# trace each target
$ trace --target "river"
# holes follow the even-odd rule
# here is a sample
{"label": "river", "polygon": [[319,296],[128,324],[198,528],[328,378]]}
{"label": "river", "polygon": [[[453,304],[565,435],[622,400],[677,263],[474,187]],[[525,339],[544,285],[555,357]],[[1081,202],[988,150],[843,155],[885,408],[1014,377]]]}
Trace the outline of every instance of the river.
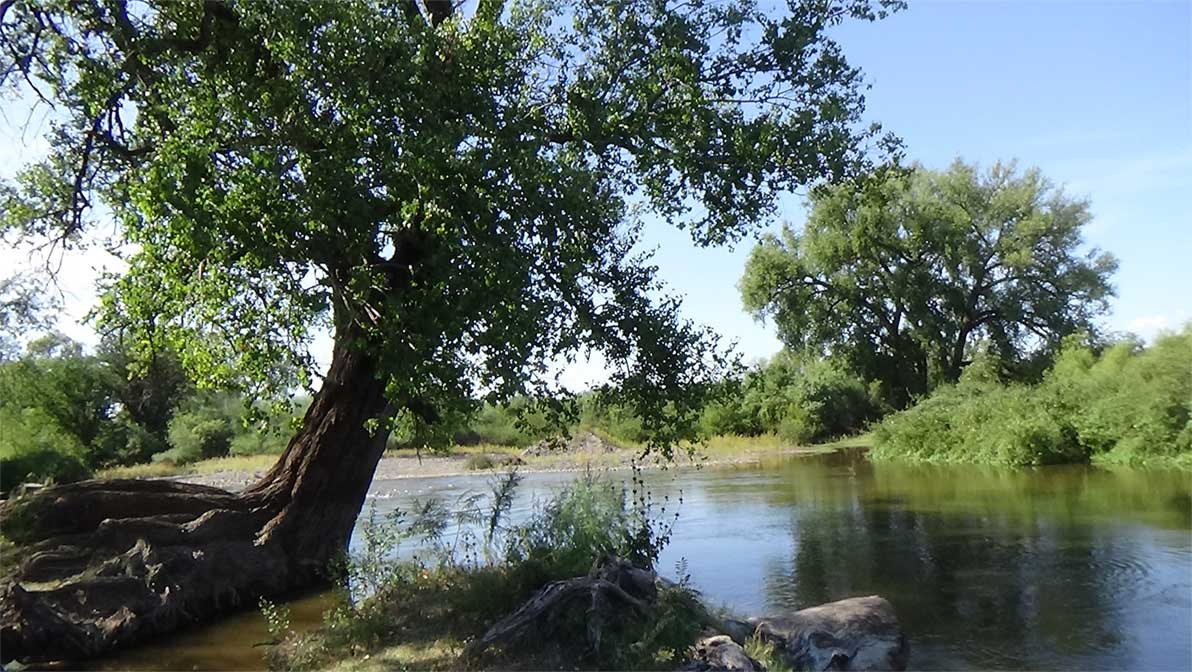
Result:
{"label": "river", "polygon": [[[776,460],[755,465],[647,473],[654,499],[682,500],[671,542],[658,564],[661,572],[672,577],[681,558],[694,585],[711,605],[722,605],[742,615],[772,615],[850,596],[880,594],[892,602],[911,644],[911,669],[1192,670],[1192,473],[1148,470],[1107,470],[1075,465],[1018,471],[873,465],[852,452]],[[251,611],[89,664],[104,669],[251,669],[262,665],[260,642],[268,638],[261,615]],[[452,501],[465,492],[487,492],[489,477],[479,476],[374,481],[370,503],[380,514],[432,496]],[[513,518],[526,516],[538,499],[560,489],[575,474],[530,474],[525,477],[513,510]],[[292,622],[299,627],[315,624],[328,599],[316,595],[291,603]]]}

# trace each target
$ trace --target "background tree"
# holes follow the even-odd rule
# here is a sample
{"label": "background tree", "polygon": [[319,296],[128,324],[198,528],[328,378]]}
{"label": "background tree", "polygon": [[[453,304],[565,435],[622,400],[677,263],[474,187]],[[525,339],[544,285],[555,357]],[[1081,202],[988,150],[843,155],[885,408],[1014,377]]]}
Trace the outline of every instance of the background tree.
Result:
{"label": "background tree", "polygon": [[0,280],[0,362],[18,357],[22,348],[22,338],[28,334],[42,331],[49,328],[58,303],[55,296],[47,292],[34,278],[27,274],[12,274]]}
{"label": "background tree", "polygon": [[5,0],[0,6],[3,83],[49,97],[67,120],[53,128],[50,155],[0,194],[9,229],[74,245],[94,224],[96,202],[110,208],[132,253],[105,306],[174,348],[201,384],[236,384],[253,396],[285,395],[295,382],[278,372],[309,370],[309,335],[328,324],[336,340],[330,368],[287,451],[259,483],[238,494],[163,482],[90,483],[35,496],[5,507],[5,533],[25,541],[71,532],[86,558],[48,542],[23,567],[21,576],[64,579],[89,566],[119,566],[119,592],[109,576],[71,579],[61,591],[88,594],[87,610],[11,582],[3,590],[0,629],[5,657],[97,650],[316,580],[329,559],[344,550],[394,419],[432,422],[471,399],[546,398],[560,392],[551,368],[585,350],[601,351],[612,365],[610,385],[639,414],[655,445],[665,450],[695,422],[702,387],[724,363],[711,334],[679,319],[676,300],[658,301],[653,267],[633,250],[643,214],[686,228],[701,245],[736,240],[772,216],[778,193],[860,170],[877,129],[861,127],[860,72],[847,63],[827,31],[847,18],[873,19],[897,2],[808,0],[777,9],[742,0],[682,2],[618,0],[564,2],[479,0],[469,14],[455,13],[452,3],[372,0],[287,4],[269,0],[213,0],[129,5],[123,0]]}
{"label": "background tree", "polygon": [[129,419],[153,437],[156,446],[145,446],[138,456],[140,462],[164,447],[169,423],[179,405],[194,394],[194,385],[188,378],[177,355],[170,350],[132,342],[131,338],[119,331],[111,331],[102,338],[96,356],[105,363],[119,380],[118,400]]}
{"label": "background tree", "polygon": [[[29,341],[22,357],[0,362],[0,405],[12,413],[29,415],[20,424],[37,430],[30,432],[6,431],[1,439],[6,447],[1,457],[36,452],[48,454],[33,462],[51,467],[46,471],[13,468],[8,484],[52,478],[62,483],[66,478],[54,467],[53,446],[39,438],[50,434],[71,437],[59,452],[83,463],[88,470],[148,461],[151,455],[167,448],[166,429],[175,408],[191,394],[191,386],[169,353],[161,353],[144,363],[119,340],[106,338],[95,355],[85,353],[81,344],[58,332],[51,332]],[[37,424],[52,424],[53,430],[38,428]],[[90,471],[74,470],[70,473],[86,475]]]}
{"label": "background tree", "polygon": [[811,197],[808,221],[800,232],[786,227],[781,236],[767,235],[753,251],[740,285],[746,307],[759,318],[772,317],[784,342],[791,348],[810,348],[843,356],[868,378],[881,381],[891,402],[902,406],[940,381],[955,382],[978,342],[987,342],[991,354],[1010,372],[1041,371],[1037,361],[1053,354],[1066,334],[1093,330],[1113,291],[1108,279],[1117,266],[1113,256],[1083,246],[1082,229],[1091,219],[1087,202],[1069,198],[1034,170],[1018,173],[1014,164],[996,164],[986,172],[959,161],[941,173],[916,167],[908,172],[886,171],[865,182],[817,189]]}

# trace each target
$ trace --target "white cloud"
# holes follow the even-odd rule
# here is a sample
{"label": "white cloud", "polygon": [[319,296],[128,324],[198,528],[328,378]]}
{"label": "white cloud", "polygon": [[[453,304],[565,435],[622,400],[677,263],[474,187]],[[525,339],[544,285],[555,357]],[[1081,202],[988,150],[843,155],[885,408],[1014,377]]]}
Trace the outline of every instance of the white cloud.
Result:
{"label": "white cloud", "polygon": [[1192,320],[1192,314],[1185,312],[1143,315],[1118,324],[1118,328],[1136,335],[1148,342],[1153,342],[1156,336],[1166,331],[1173,331]]}

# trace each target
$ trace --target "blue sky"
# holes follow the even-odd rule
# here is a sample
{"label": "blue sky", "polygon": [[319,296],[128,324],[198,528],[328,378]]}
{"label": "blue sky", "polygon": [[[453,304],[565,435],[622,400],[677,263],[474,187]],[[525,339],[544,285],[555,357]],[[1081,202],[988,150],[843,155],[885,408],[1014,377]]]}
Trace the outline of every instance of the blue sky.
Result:
{"label": "blue sky", "polygon": [[[880,22],[843,25],[837,33],[851,62],[862,67],[872,88],[867,92],[868,116],[904,139],[908,158],[932,168],[945,168],[956,156],[986,165],[1016,158],[1022,166],[1035,166],[1070,194],[1088,198],[1096,218],[1085,235],[1089,243],[1112,252],[1121,260],[1109,326],[1150,336],[1160,327],[1175,327],[1192,318],[1192,52],[1192,2],[932,2],[912,0],[908,9]],[[659,272],[675,293],[686,296],[686,314],[736,340],[748,360],[768,356],[780,347],[771,325],[759,325],[742,311],[736,287],[751,244],[742,244],[735,250],[698,250],[686,242],[682,233],[651,226],[647,241],[658,247]],[[793,197],[782,218],[797,226],[805,218],[801,200]]]}
{"label": "blue sky", "polygon": [[[1096,218],[1087,233],[1088,242],[1116,254],[1121,262],[1109,327],[1150,336],[1162,327],[1175,327],[1192,318],[1192,135],[1192,2],[1074,2],[1055,0],[1028,2],[911,1],[911,7],[881,22],[847,24],[836,31],[851,61],[863,68],[870,84],[868,117],[904,138],[908,158],[941,169],[957,157],[987,165],[1001,158],[1036,167],[1071,194],[1089,198]],[[768,356],[780,349],[772,326],[759,324],[743,312],[736,286],[752,243],[747,241],[732,249],[696,249],[683,233],[661,225],[648,227],[645,244],[657,248],[656,264],[671,293],[683,296],[686,315],[736,341],[748,361]],[[90,342],[89,328],[74,323],[92,303],[93,267],[103,263],[101,252],[68,264],[62,279],[69,303],[62,329],[76,338]],[[44,141],[34,133],[20,134],[26,116],[20,105],[6,100],[5,118],[0,118],[0,175],[10,176],[14,168],[44,151]],[[576,385],[602,376],[598,361],[569,370],[568,381]],[[800,199],[792,196],[782,218],[797,226],[805,217]],[[0,267],[13,258],[12,251],[0,250]]]}

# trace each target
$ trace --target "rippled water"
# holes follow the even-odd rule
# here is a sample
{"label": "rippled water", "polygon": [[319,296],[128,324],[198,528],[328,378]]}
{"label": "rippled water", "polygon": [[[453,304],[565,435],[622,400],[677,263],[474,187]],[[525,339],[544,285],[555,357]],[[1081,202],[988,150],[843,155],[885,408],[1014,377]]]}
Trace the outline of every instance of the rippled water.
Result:
{"label": "rippled water", "polygon": [[[881,594],[893,603],[912,645],[911,666],[918,669],[1192,670],[1192,474],[1185,472],[1103,470],[1085,467],[1056,467],[1014,472],[965,468],[913,468],[870,464],[852,454],[777,460],[758,465],[648,475],[655,497],[684,498],[672,541],[660,561],[661,572],[673,575],[675,563],[684,558],[693,582],[708,601],[746,615],[772,615],[854,595]],[[261,616],[251,612],[95,663],[109,669],[242,669],[260,666],[260,649],[251,646],[267,638]],[[486,477],[376,481],[372,500],[379,514],[434,495],[451,500],[463,493],[488,490]],[[572,474],[539,474],[526,476],[513,515],[526,516],[535,500],[561,488]],[[295,625],[315,623],[325,600],[317,596],[293,604]]]}

